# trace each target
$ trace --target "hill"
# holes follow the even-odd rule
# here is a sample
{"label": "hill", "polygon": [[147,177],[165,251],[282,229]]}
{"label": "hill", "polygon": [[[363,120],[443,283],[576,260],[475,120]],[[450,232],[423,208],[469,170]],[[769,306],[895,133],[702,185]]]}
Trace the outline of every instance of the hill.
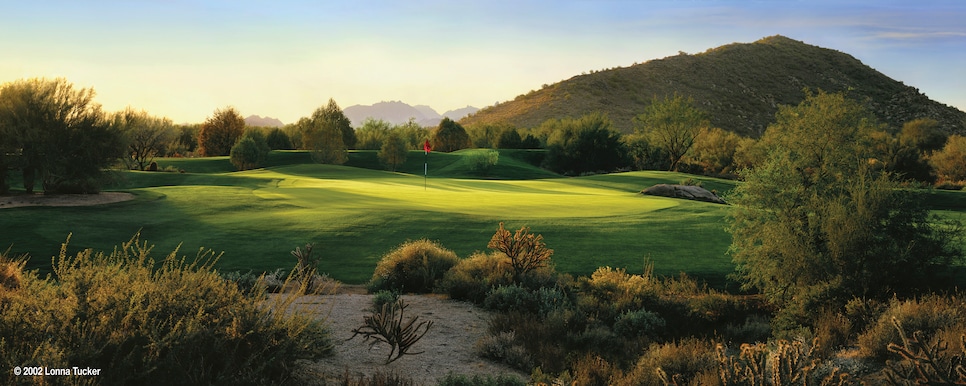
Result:
{"label": "hill", "polygon": [[479,109],[469,106],[463,108],[446,112],[442,115],[429,106],[423,105],[413,106],[400,101],[384,101],[370,105],[354,105],[346,107],[343,111],[352,123],[353,128],[361,126],[363,121],[368,118],[379,119],[389,122],[395,125],[406,123],[412,118],[419,124],[423,126],[437,126],[439,122],[444,116],[456,120],[464,117],[469,114],[477,111]]}
{"label": "hill", "polygon": [[595,111],[607,112],[618,130],[630,133],[633,129],[633,118],[656,97],[677,94],[693,97],[698,107],[706,111],[713,125],[745,135],[760,136],[772,121],[779,105],[796,105],[804,99],[803,88],[820,89],[830,92],[848,91],[851,97],[861,100],[884,122],[895,128],[910,120],[925,117],[937,119],[946,133],[966,134],[966,113],[930,99],[916,89],[886,76],[846,53],[811,45],[782,36],[773,36],[751,43],[734,43],[691,55],[685,53],[628,67],[620,67],[577,76],[484,109],[461,120],[463,126],[478,123],[509,123],[518,127],[535,127],[547,119],[581,115]]}
{"label": "hill", "polygon": [[278,119],[270,117],[263,117],[256,115],[252,115],[244,119],[246,126],[267,127],[281,127],[285,124]]}

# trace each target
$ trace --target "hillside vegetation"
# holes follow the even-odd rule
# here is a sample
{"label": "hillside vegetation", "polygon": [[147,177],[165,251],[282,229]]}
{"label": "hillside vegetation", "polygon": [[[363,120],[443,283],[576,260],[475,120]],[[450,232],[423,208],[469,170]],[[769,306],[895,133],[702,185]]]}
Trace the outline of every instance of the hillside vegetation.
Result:
{"label": "hillside vegetation", "polygon": [[641,113],[653,99],[676,94],[692,97],[698,107],[707,112],[712,125],[747,136],[759,137],[773,120],[779,105],[796,105],[806,98],[803,88],[820,89],[830,92],[848,91],[851,97],[864,102],[879,119],[894,128],[899,128],[904,123],[917,118],[932,118],[940,122],[941,129],[947,133],[966,133],[966,113],[930,99],[915,88],[892,79],[845,53],[810,45],[782,36],[773,36],[748,44],[736,43],[710,49],[700,54],[682,54],[627,67],[619,67],[577,76],[520,96],[513,100],[483,109],[461,120],[463,125],[504,123],[526,128],[535,127],[549,118],[577,117],[596,111],[606,112],[616,128],[626,133],[633,131],[633,117]]}

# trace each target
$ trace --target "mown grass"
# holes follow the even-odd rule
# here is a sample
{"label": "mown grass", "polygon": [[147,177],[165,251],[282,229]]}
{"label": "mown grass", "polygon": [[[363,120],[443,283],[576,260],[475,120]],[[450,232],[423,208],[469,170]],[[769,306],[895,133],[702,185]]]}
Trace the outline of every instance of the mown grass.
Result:
{"label": "mown grass", "polygon": [[[32,256],[27,268],[48,268],[56,247],[72,232],[72,246],[105,249],[141,230],[142,237],[156,241],[162,251],[182,244],[183,252],[204,247],[226,252],[217,268],[224,270],[264,271],[292,267],[296,261],[288,252],[310,241],[322,257],[321,270],[349,284],[367,281],[381,256],[407,240],[434,239],[464,258],[485,246],[501,221],[511,230],[525,225],[542,234],[560,271],[587,276],[600,266],[625,267],[631,272],[642,272],[645,258],[654,263],[656,274],[675,275],[682,271],[706,280],[715,287],[724,287],[733,266],[725,254],[731,238],[724,229],[727,206],[639,195],[639,190],[657,183],[677,183],[690,176],[701,181],[705,187],[727,194],[734,182],[665,172],[633,172],[571,178],[553,177],[515,157],[501,153],[500,162],[512,171],[498,179],[469,178],[473,172],[457,164],[471,152],[429,155],[430,171],[425,189],[422,174],[422,152],[415,152],[402,170],[412,173],[395,173],[358,167],[305,164],[306,152],[273,152],[267,169],[232,173],[227,159],[162,159],[158,164],[184,169],[187,173],[119,172],[113,190],[129,191],[137,197],[132,201],[92,207],[51,208],[37,207],[4,209],[0,214],[0,247],[12,246],[12,254],[28,253]],[[373,166],[375,152],[353,152],[349,164]]]}

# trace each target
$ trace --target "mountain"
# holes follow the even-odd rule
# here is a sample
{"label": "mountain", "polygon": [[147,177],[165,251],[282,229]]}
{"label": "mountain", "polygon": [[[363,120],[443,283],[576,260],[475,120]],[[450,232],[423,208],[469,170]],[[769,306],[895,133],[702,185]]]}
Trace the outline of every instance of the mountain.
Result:
{"label": "mountain", "polygon": [[444,115],[457,120],[478,109],[468,106],[464,108],[448,112],[442,115],[429,106],[423,105],[412,106],[400,101],[385,101],[369,105],[353,105],[343,109],[343,113],[350,119],[353,127],[360,127],[366,118],[380,119],[396,125],[408,122],[410,118],[414,119],[417,123],[423,126],[437,126]]}
{"label": "mountain", "polygon": [[261,117],[257,115],[252,115],[244,119],[246,126],[271,127],[281,127],[285,124],[278,119],[270,117]]}
{"label": "mountain", "polygon": [[929,117],[938,120],[944,132],[966,134],[966,113],[950,106],[931,100],[917,89],[892,79],[845,53],[811,45],[782,36],[773,36],[751,43],[734,43],[691,55],[685,53],[644,63],[593,72],[568,79],[519,96],[515,99],[485,108],[461,120],[462,125],[481,123],[507,123],[520,127],[535,127],[549,118],[576,117],[595,111],[607,112],[618,131],[633,132],[633,118],[655,99],[676,94],[693,97],[696,105],[707,113],[712,125],[741,134],[758,137],[773,120],[779,105],[796,105],[804,99],[804,88],[832,92],[847,91],[851,97],[861,101],[883,122],[895,128],[912,119]]}

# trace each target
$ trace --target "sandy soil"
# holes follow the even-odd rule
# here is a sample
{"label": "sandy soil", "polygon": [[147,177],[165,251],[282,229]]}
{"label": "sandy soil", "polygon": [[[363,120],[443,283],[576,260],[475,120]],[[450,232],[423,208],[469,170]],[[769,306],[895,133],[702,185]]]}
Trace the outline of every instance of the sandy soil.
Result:
{"label": "sandy soil", "polygon": [[372,297],[359,287],[341,288],[335,295],[304,296],[295,303],[299,312],[311,313],[328,322],[334,345],[334,355],[313,363],[307,363],[304,372],[299,378],[312,384],[337,384],[347,371],[355,380],[362,376],[370,376],[378,371],[408,376],[421,385],[434,385],[449,373],[494,375],[506,373],[516,374],[522,379],[528,379],[529,375],[518,372],[507,366],[488,361],[477,356],[475,350],[475,343],[485,335],[490,315],[485,311],[469,303],[451,300],[439,295],[407,295],[401,296],[409,306],[405,312],[406,317],[419,316],[420,320],[432,320],[434,324],[426,335],[412,347],[411,352],[424,352],[416,355],[406,355],[389,364],[385,364],[389,350],[388,345],[378,344],[372,347],[359,336],[352,338],[352,330],[363,325],[363,316],[371,313]]}
{"label": "sandy soil", "polygon": [[96,194],[68,194],[56,195],[34,194],[22,194],[7,196],[0,196],[0,209],[31,206],[85,206],[106,204],[130,200],[134,198],[133,194],[122,192],[103,192]]}

